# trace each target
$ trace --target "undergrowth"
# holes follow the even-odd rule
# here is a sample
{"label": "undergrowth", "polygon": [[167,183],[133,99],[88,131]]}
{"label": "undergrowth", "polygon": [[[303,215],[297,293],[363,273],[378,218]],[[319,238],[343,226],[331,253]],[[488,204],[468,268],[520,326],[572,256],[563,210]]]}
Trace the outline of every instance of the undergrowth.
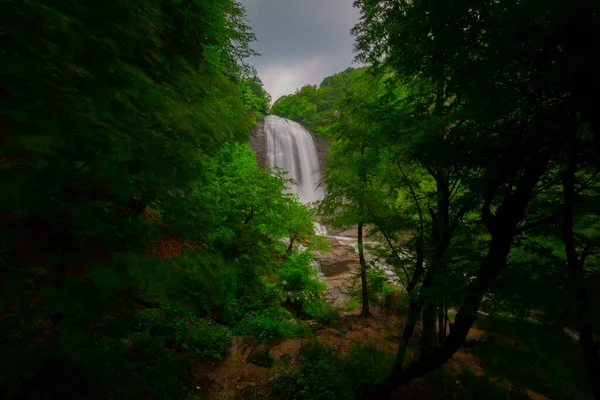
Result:
{"label": "undergrowth", "polygon": [[323,299],[319,299],[306,304],[305,307],[306,313],[309,318],[315,319],[318,323],[325,324],[333,324],[337,322],[341,318],[340,311],[327,303]]}
{"label": "undergrowth", "polygon": [[228,354],[231,336],[229,329],[216,323],[210,319],[199,318],[184,308],[178,305],[169,304],[161,308],[144,310],[134,314],[134,322],[130,336],[134,343],[144,343],[140,347],[151,353],[158,348],[167,348],[179,353],[185,353],[192,358],[201,359],[221,360]]}
{"label": "undergrowth", "polygon": [[452,398],[459,400],[478,400],[482,399],[491,400],[522,400],[530,398],[527,395],[520,391],[508,388],[493,380],[487,376],[476,376],[468,367],[463,367],[463,371],[458,380],[456,376],[446,370],[442,366],[426,376],[426,381],[436,389]]}
{"label": "undergrowth", "polygon": [[482,340],[469,340],[464,347],[468,350],[486,361],[486,369],[490,374],[507,380],[520,387],[526,387],[553,398],[588,399],[586,374],[580,350],[575,341],[565,335],[557,326],[546,326],[525,321],[513,321],[499,317],[494,317],[477,323],[478,327],[495,334]]}
{"label": "undergrowth", "polygon": [[372,345],[366,344],[355,345],[346,356],[341,356],[338,350],[317,341],[312,341],[302,346],[294,364],[275,378],[272,388],[272,392],[277,399],[288,400],[331,399],[345,400],[354,398],[367,388],[377,383],[391,371],[394,359],[390,354]]}

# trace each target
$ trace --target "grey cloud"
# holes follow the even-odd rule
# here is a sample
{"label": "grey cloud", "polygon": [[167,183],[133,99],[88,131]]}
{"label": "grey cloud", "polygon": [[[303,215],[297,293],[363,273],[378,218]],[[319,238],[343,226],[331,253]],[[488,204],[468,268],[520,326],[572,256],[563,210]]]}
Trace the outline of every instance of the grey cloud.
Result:
{"label": "grey cloud", "polygon": [[290,93],[306,84],[317,84],[325,77],[340,71],[352,65],[354,39],[349,32],[358,20],[358,11],[352,7],[353,0],[240,0],[246,9],[250,23],[259,41],[252,46],[263,56],[250,59],[250,62],[255,65],[266,88],[275,100],[282,95]]}

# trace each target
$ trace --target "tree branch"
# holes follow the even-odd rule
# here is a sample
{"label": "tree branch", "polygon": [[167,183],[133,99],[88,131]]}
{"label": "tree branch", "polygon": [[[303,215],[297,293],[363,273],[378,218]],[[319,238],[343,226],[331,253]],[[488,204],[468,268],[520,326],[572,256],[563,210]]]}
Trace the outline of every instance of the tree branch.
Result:
{"label": "tree branch", "polygon": [[560,205],[562,206],[557,207],[552,214],[544,218],[522,225],[517,228],[517,234],[522,233],[530,229],[552,222],[556,220],[563,214],[564,210],[564,205]]}
{"label": "tree branch", "polygon": [[458,225],[462,219],[469,208],[469,204],[465,204],[459,211],[456,215],[450,227],[450,235],[452,235],[455,231],[457,229]]}

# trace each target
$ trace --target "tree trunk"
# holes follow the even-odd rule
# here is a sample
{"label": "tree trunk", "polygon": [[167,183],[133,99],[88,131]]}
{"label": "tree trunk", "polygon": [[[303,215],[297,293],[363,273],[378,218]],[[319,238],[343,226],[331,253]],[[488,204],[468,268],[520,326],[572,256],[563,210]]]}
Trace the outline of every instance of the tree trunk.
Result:
{"label": "tree trunk", "polygon": [[[491,206],[501,182],[500,181],[485,194],[484,200],[481,210],[483,222],[492,236],[487,255],[482,261],[474,280],[469,286],[466,296],[462,302],[448,336],[441,346],[431,353],[426,355],[418,362],[411,363],[406,369],[402,370],[402,364],[397,362],[388,378],[377,385],[368,392],[367,397],[380,398],[394,389],[431,372],[446,362],[460,347],[464,342],[471,327],[475,320],[481,299],[488,291],[496,279],[500,271],[505,264],[513,243],[514,237],[517,231],[517,226],[523,219],[534,188],[547,167],[550,157],[551,149],[546,150],[529,160],[511,196],[506,198],[496,209],[495,216],[491,211]],[[404,346],[404,342],[400,344],[398,357]]]}
{"label": "tree trunk", "polygon": [[402,342],[400,343],[396,357],[395,364],[396,368],[402,368],[408,349],[410,341],[413,335],[421,313],[423,307],[423,303],[422,299],[418,299],[418,300],[410,303],[410,310],[405,327],[403,331],[402,338]]}
{"label": "tree trunk", "polygon": [[291,251],[292,253],[294,243],[297,237],[297,235],[294,235],[290,237],[290,242],[288,248],[286,250],[286,254],[291,254]]}
{"label": "tree trunk", "polygon": [[578,324],[579,342],[583,355],[584,360],[586,367],[588,380],[592,394],[595,400],[600,400],[600,353],[598,347],[595,343],[592,325],[590,322],[591,318],[591,314],[589,306],[589,300],[587,294],[587,289],[584,281],[583,270],[580,271],[574,271],[575,279],[580,283],[575,285],[580,293],[576,294],[578,298],[579,309]]}
{"label": "tree trunk", "polygon": [[360,264],[360,268],[362,291],[362,305],[361,318],[368,318],[369,314],[369,301],[368,297],[367,274],[367,269],[366,262],[364,257],[363,238],[363,224],[362,222],[358,224],[358,247]]}
{"label": "tree trunk", "polygon": [[512,244],[513,236],[507,232],[493,239],[490,248],[474,281],[456,316],[455,323],[446,339],[439,348],[421,358],[420,362],[413,362],[404,371],[401,364],[396,364],[388,380],[375,389],[378,395],[389,392],[394,388],[405,384],[416,378],[431,372],[444,363],[457,351],[464,342],[475,319],[481,298],[489,289],[496,278],[501,268],[505,263]]}
{"label": "tree trunk", "polygon": [[[413,278],[406,289],[410,294],[415,288],[421,276],[424,272],[425,278],[417,299],[410,303],[410,312],[402,335],[402,339],[396,357],[396,369],[401,369],[404,362],[409,345],[420,316],[423,311],[423,333],[421,343],[421,352],[422,356],[431,350],[436,344],[435,298],[432,294],[433,290],[433,278],[444,256],[450,240],[449,217],[449,189],[446,171],[442,169],[432,174],[436,180],[438,196],[437,213],[430,210],[434,223],[432,229],[432,235],[436,241],[436,249],[431,261],[429,268],[425,274],[423,241],[419,241],[417,248],[417,262]],[[428,310],[422,310],[426,303]]]}
{"label": "tree trunk", "polygon": [[[448,317],[448,302],[446,297],[444,307],[444,318],[445,316],[444,325],[444,330],[443,328],[444,336],[444,341],[447,334],[448,322],[449,318]],[[443,340],[441,340],[440,343],[443,343]]]}
{"label": "tree trunk", "polygon": [[575,147],[575,143],[571,143],[570,160],[565,172],[564,185],[564,211],[562,231],[568,266],[571,272],[575,290],[574,296],[577,306],[577,320],[580,345],[586,367],[588,379],[594,399],[600,400],[600,356],[597,346],[595,345],[592,326],[590,322],[592,318],[584,275],[585,255],[578,256],[573,229],[574,219],[575,187],[575,177],[577,170],[577,155]]}
{"label": "tree trunk", "polygon": [[446,332],[445,329],[445,318],[446,314],[445,311],[445,302],[443,298],[442,300],[440,300],[438,316],[438,343],[442,343],[444,341]]}
{"label": "tree trunk", "polygon": [[430,353],[436,347],[437,343],[436,320],[436,314],[437,308],[434,302],[430,302],[425,305],[423,312],[423,332],[421,340],[421,358]]}
{"label": "tree trunk", "polygon": [[[451,236],[450,223],[450,198],[449,175],[447,168],[439,168],[432,174],[436,180],[437,202],[436,211],[432,213],[433,224],[432,229],[432,235],[435,240],[435,253],[431,262],[428,278],[433,281],[434,274],[439,274],[440,269],[444,268],[444,263],[446,256],[446,251],[450,243]],[[431,289],[425,289],[425,284],[421,290],[424,291],[425,304],[423,312],[423,331],[421,341],[421,359],[430,352],[437,346],[436,317],[436,305],[439,301],[439,295],[438,291],[433,289],[433,283]],[[443,87],[439,89],[438,96],[443,96]]]}

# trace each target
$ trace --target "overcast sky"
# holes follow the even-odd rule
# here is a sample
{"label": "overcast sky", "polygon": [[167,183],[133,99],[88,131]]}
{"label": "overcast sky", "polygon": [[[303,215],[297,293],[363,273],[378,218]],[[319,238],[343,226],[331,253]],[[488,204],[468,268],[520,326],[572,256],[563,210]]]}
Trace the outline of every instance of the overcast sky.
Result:
{"label": "overcast sky", "polygon": [[318,84],[326,77],[341,71],[351,66],[358,67],[353,62],[353,38],[350,31],[358,20],[358,11],[352,7],[353,0],[238,0],[245,6],[250,24],[259,41],[252,46],[262,55],[249,61],[255,66],[266,89],[271,94],[273,102],[282,95],[288,94],[307,84]]}

